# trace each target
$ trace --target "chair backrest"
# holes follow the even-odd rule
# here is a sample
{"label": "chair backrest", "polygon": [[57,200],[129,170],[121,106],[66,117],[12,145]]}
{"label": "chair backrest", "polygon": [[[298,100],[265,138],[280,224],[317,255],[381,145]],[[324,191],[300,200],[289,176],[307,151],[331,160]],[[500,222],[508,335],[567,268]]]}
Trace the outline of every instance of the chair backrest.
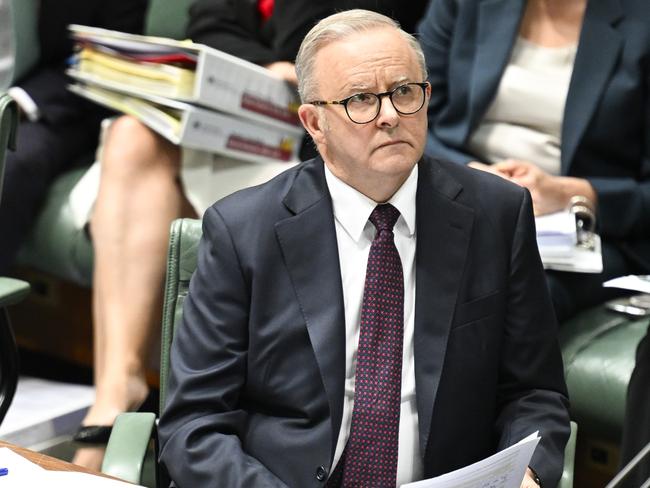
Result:
{"label": "chair backrest", "polygon": [[14,150],[15,146],[18,114],[16,104],[11,97],[4,93],[0,93],[0,200],[1,200],[6,152],[7,148]]}
{"label": "chair backrest", "polygon": [[15,49],[15,60],[13,76],[13,82],[18,81],[32,69],[38,62],[40,55],[40,49],[38,27],[39,0],[11,0],[12,23]]}
{"label": "chair backrest", "polygon": [[167,268],[163,312],[160,371],[160,412],[165,404],[169,365],[169,352],[174,332],[182,316],[182,310],[183,302],[188,293],[189,281],[197,265],[197,253],[198,243],[202,234],[201,220],[193,219],[178,219],[171,224],[168,253]]}
{"label": "chair backrest", "polygon": [[186,35],[186,29],[189,16],[187,11],[194,0],[149,0],[148,8],[145,23],[145,33],[149,35],[174,38],[175,39],[184,39]]}
{"label": "chair backrest", "polygon": [[[23,298],[29,290],[29,286],[21,281],[0,277],[0,424],[4,418],[15,394],[18,376],[18,353],[14,336],[10,324],[6,307],[15,303]],[[0,93],[0,199],[2,190],[6,151],[8,147],[15,149],[15,139],[18,113],[15,102],[6,94]]]}

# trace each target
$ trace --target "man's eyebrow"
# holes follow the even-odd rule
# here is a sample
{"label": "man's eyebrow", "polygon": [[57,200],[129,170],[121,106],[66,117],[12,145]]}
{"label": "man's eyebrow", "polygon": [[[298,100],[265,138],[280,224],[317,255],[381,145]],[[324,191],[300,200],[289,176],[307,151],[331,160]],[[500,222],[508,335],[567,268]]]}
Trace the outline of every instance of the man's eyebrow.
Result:
{"label": "man's eyebrow", "polygon": [[367,92],[370,90],[370,86],[367,84],[357,83],[353,83],[351,84],[347,84],[343,87],[343,91],[348,92],[358,93],[359,92]]}
{"label": "man's eyebrow", "polygon": [[[347,84],[343,87],[343,90],[354,92],[367,92],[372,91],[371,87],[367,84],[357,83],[353,83]],[[402,76],[390,83],[391,89],[399,86],[414,81],[408,76]]]}
{"label": "man's eyebrow", "polygon": [[391,88],[395,88],[401,85],[412,82],[413,80],[408,76],[404,76],[400,77],[392,83],[390,84]]}

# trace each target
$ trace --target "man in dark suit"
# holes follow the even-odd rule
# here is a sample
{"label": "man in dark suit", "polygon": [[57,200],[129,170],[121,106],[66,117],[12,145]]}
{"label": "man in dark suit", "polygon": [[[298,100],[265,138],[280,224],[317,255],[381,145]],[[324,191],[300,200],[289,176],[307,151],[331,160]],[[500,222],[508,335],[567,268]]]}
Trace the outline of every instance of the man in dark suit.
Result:
{"label": "man in dark suit", "polygon": [[[13,93],[23,112],[17,135],[17,152],[8,152],[0,213],[0,226],[3,230],[3,237],[0,241],[0,273],[6,272],[32,225],[50,184],[56,176],[75,165],[89,162],[94,157],[93,150],[97,146],[100,122],[109,112],[67,91],[68,80],[65,74],[67,60],[72,54],[72,42],[67,33],[67,25],[71,23],[90,25],[130,32],[142,32],[147,0],[119,0],[108,2],[100,0],[41,0],[38,4],[38,35],[40,56],[37,65],[17,80]],[[29,8],[29,1],[23,5],[15,1],[13,7],[16,11]],[[83,157],[91,158],[80,162]]]}
{"label": "man in dark suit", "polygon": [[394,486],[444,473],[483,458],[539,430],[541,439],[521,487],[535,487],[537,474],[545,486],[556,486],[562,470],[563,449],[570,429],[561,360],[555,338],[556,325],[537,252],[530,194],[524,189],[493,176],[450,163],[423,158],[427,127],[425,106],[430,91],[420,45],[381,14],[358,10],[339,13],[321,21],[304,39],[296,63],[301,98],[300,117],[321,154],[263,185],[238,192],[213,205],[205,214],[197,268],[172,347],[168,401],[160,420],[161,459],[178,487],[218,486]]}

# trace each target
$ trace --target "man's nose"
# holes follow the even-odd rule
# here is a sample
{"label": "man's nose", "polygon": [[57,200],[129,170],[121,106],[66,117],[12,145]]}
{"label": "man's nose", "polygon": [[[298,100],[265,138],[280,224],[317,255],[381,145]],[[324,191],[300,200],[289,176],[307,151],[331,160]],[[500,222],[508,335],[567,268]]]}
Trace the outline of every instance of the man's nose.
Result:
{"label": "man's nose", "polygon": [[379,100],[380,107],[378,116],[376,120],[378,126],[383,127],[393,127],[399,125],[399,114],[395,108],[388,94],[387,94],[380,97]]}

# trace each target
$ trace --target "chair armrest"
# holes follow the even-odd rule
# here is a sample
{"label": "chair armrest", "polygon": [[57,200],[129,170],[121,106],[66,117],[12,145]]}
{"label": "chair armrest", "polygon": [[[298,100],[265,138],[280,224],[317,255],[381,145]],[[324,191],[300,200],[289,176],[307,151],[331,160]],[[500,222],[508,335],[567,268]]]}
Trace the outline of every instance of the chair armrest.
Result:
{"label": "chair armrest", "polygon": [[571,421],[571,430],[570,437],[565,448],[564,469],[559,483],[558,488],[573,488],[574,476],[575,455],[577,431],[578,426],[575,422]]}
{"label": "chair armrest", "polygon": [[128,412],[119,415],[115,420],[106,450],[101,469],[103,473],[137,484],[141,483],[141,478],[144,461],[148,446],[151,439],[155,425],[155,414],[148,412]]}
{"label": "chair armrest", "polygon": [[17,303],[24,299],[30,291],[30,285],[26,282],[12,278],[0,277],[0,309]]}

